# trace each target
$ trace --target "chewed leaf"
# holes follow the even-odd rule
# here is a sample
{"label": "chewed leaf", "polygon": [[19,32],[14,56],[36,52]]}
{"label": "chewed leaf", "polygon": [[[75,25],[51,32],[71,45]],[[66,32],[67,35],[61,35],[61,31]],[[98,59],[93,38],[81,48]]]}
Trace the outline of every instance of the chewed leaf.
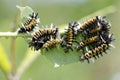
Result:
{"label": "chewed leaf", "polygon": [[4,50],[2,45],[0,43],[0,67],[3,71],[4,72],[7,74],[11,71],[11,64],[6,55],[5,50]]}
{"label": "chewed leaf", "polygon": [[26,17],[30,16],[28,15],[31,14],[33,12],[32,8],[28,6],[22,7],[18,5],[15,6],[20,10],[20,14],[21,18]]}

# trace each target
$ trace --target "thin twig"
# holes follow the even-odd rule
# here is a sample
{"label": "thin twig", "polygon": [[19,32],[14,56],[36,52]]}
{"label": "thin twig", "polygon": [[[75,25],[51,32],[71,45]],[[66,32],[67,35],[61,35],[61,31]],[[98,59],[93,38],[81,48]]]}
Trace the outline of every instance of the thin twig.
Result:
{"label": "thin twig", "polygon": [[[12,75],[14,76],[16,73],[16,52],[15,54],[16,48],[16,40],[12,38],[11,40],[10,49],[11,56],[12,70]],[[14,32],[15,32],[21,19],[20,18],[20,13],[17,11],[16,15],[14,19],[13,24],[11,28],[11,31]]]}
{"label": "thin twig", "polygon": [[[16,46],[16,40],[13,38],[11,40],[11,45],[10,46],[11,50],[10,48],[11,56],[12,70],[11,76],[14,77],[16,74],[16,52],[15,54]],[[14,19],[12,28],[11,29],[11,30],[13,33],[14,34],[11,33],[13,37],[13,34],[15,35],[18,33],[16,32],[15,32],[21,19],[20,16],[20,14],[17,10],[17,13]],[[21,5],[25,5],[27,1],[28,0],[21,0]],[[9,80],[15,80],[13,79],[15,78],[11,79]],[[8,32],[7,31],[7,33],[8,33]]]}
{"label": "thin twig", "polygon": [[0,32],[0,37],[31,37],[31,35],[29,34],[19,34],[16,32]]}

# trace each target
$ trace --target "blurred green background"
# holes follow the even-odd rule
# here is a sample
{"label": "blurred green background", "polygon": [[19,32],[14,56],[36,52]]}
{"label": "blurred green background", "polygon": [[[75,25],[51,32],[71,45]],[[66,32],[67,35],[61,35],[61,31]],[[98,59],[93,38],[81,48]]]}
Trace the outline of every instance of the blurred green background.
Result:
{"label": "blurred green background", "polygon": [[[116,48],[109,50],[107,55],[105,55],[97,60],[96,59],[94,64],[88,64],[87,62],[83,63],[77,62],[79,63],[74,63],[63,66],[62,67],[54,68],[53,64],[44,56],[39,56],[25,72],[22,76],[21,79],[22,80],[120,80],[120,56],[119,51],[120,43],[119,45],[120,33],[120,27],[119,29],[120,23],[120,9],[119,11],[120,5],[120,1],[114,0],[41,0],[27,0],[27,1],[26,5],[29,6],[35,11],[39,13],[39,16],[41,21],[40,25],[46,25],[52,23],[53,23],[56,25],[60,25],[65,24],[72,21],[76,21],[92,13],[108,6],[113,5],[116,7],[117,11],[113,14],[106,15],[111,23],[112,24],[111,31],[116,39],[116,41],[112,44],[114,44]],[[18,10],[16,7],[17,4],[18,6],[21,2],[22,1],[20,0],[0,0],[0,32],[2,32],[11,31],[11,30],[15,16],[18,11]],[[17,67],[19,66],[25,55],[26,51],[28,48],[27,42],[22,38],[17,38],[16,41],[16,46],[15,50],[16,54],[16,63]],[[10,60],[10,46],[11,38],[5,39],[7,38],[0,38],[0,41],[4,47],[9,58]],[[6,78],[0,68],[0,80],[6,80]],[[26,0],[22,0],[23,1],[25,1]]]}

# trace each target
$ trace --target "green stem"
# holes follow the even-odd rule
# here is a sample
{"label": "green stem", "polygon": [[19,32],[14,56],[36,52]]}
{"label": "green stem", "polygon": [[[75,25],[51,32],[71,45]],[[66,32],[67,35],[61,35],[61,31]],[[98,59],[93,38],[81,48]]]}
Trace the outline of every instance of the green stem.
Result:
{"label": "green stem", "polygon": [[11,56],[12,68],[12,74],[15,75],[16,73],[16,61],[15,48],[15,40],[13,38],[11,41],[11,46],[10,44],[11,50]]}
{"label": "green stem", "polygon": [[[12,38],[10,47],[11,48],[10,51],[11,51],[12,74],[14,76],[16,75],[16,53],[15,52],[16,49],[15,48],[16,48],[16,42],[15,39]],[[21,19],[20,19],[20,13],[18,11],[14,19],[13,23],[14,25],[13,25],[11,30],[13,33],[10,34],[10,31],[9,34],[7,35],[12,36],[12,37],[17,35],[17,32],[15,32],[17,27],[18,27],[18,25]],[[27,1],[27,0],[21,0],[21,3],[20,4],[22,6],[22,5],[25,5]],[[9,34],[10,34],[10,35]]]}
{"label": "green stem", "polygon": [[[15,54],[16,48],[16,43],[15,39],[12,38],[11,40],[10,49],[11,57],[12,71],[12,75],[15,76],[16,74],[16,52]],[[20,21],[19,13],[17,11],[17,13],[14,19],[12,28],[11,29],[12,32],[15,32],[18,25]],[[8,31],[8,33],[9,33],[9,32]]]}
{"label": "green stem", "polygon": [[27,34],[19,34],[16,32],[0,32],[0,37],[31,37],[31,35]]}

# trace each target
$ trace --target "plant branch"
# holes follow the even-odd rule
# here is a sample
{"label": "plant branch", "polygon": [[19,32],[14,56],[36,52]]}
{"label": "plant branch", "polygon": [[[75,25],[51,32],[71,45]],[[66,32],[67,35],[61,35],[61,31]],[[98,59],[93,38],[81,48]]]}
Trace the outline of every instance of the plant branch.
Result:
{"label": "plant branch", "polygon": [[16,32],[0,32],[0,37],[31,37],[31,35],[29,34],[19,34]]}
{"label": "plant branch", "polygon": [[[16,47],[16,43],[15,38],[14,40],[12,37],[10,46],[11,50],[10,48],[11,57],[12,69],[12,75],[14,76],[16,73],[16,52],[15,54]],[[14,19],[12,28],[11,29],[12,32],[15,32],[17,27],[18,27],[19,22],[21,21],[20,15],[21,14],[17,11],[16,15]],[[21,5],[26,3],[26,0],[21,0]],[[24,3],[24,1],[25,1],[25,2]]]}

